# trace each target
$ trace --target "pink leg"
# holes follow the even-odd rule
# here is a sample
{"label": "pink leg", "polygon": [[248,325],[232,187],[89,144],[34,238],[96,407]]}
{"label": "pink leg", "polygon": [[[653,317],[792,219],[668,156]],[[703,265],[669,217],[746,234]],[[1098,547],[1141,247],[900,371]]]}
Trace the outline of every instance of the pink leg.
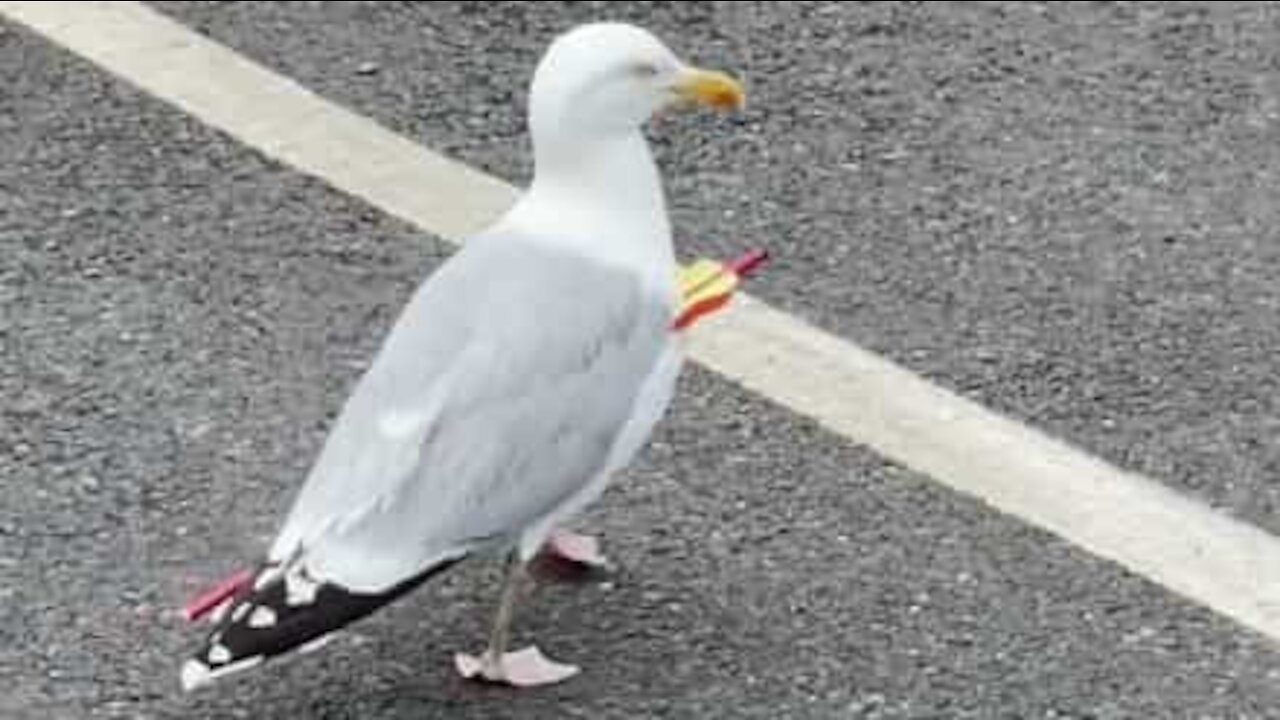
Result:
{"label": "pink leg", "polygon": [[536,646],[530,646],[521,650],[505,653],[499,658],[487,652],[479,657],[460,653],[455,658],[455,665],[460,675],[468,679],[480,678],[491,682],[507,684],[516,687],[533,687],[559,683],[579,673],[579,667],[556,662],[547,658]]}
{"label": "pink leg", "polygon": [[552,531],[544,546],[543,553],[564,561],[590,569],[604,569],[608,567],[608,559],[601,551],[597,537],[577,533],[566,529],[557,529]]}
{"label": "pink leg", "polygon": [[534,645],[515,652],[507,652],[510,625],[526,570],[523,563],[513,554],[510,570],[503,590],[488,647],[480,656],[458,653],[455,657],[455,667],[461,676],[468,679],[477,678],[518,687],[530,687],[558,683],[579,673],[578,667],[551,661]]}

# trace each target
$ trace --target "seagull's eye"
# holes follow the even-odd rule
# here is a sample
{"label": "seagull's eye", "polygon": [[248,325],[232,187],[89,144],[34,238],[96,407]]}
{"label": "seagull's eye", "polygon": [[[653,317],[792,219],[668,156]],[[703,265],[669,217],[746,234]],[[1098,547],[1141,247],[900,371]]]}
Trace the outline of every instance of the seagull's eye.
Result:
{"label": "seagull's eye", "polygon": [[633,63],[629,68],[630,74],[635,77],[645,79],[656,77],[660,71],[657,65],[653,63],[640,61],[642,62]]}

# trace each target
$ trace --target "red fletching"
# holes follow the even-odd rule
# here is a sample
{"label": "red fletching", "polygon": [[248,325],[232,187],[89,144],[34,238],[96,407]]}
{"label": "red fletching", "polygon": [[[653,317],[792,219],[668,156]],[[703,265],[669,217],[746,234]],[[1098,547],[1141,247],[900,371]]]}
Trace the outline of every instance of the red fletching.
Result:
{"label": "red fletching", "polygon": [[188,621],[195,621],[206,615],[226,600],[234,595],[242,588],[252,581],[253,575],[249,570],[242,570],[218,584],[217,586],[195,599],[184,608],[184,615]]}
{"label": "red fletching", "polygon": [[768,254],[766,250],[762,249],[755,249],[748,252],[731,262],[727,264],[728,268],[739,276],[745,276],[756,269],[768,259]]}

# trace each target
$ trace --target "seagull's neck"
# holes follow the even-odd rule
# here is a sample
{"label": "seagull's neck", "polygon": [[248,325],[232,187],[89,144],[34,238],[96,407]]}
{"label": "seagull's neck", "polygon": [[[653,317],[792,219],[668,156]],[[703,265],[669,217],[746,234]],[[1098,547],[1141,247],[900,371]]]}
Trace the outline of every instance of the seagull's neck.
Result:
{"label": "seagull's neck", "polygon": [[576,252],[647,275],[666,286],[674,274],[674,256],[660,176],[643,134],[637,133],[598,140],[538,144],[535,149],[535,171],[532,184],[511,218],[564,229],[554,241],[569,244]]}

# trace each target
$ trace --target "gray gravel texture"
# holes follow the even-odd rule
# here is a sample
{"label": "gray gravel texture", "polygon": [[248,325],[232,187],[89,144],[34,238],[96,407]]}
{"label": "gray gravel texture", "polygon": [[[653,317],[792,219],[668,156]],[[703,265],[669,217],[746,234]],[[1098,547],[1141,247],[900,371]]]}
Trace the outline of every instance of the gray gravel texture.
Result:
{"label": "gray gravel texture", "polygon": [[[701,371],[687,375],[675,410],[638,467],[587,519],[620,567],[599,581],[543,587],[519,617],[518,636],[587,667],[587,674],[564,686],[522,695],[460,683],[449,671],[449,654],[480,643],[492,609],[496,563],[466,565],[314,655],[192,697],[177,692],[176,667],[197,636],[174,612],[184,599],[263,549],[341,399],[416,282],[445,256],[447,248],[311,180],[281,168],[13,27],[0,24],[0,520],[0,718],[419,718],[424,717],[759,718],[1224,718],[1265,717],[1280,705],[1280,655],[1274,647],[1128,574],[864,452]],[[723,200],[714,189],[684,199],[683,216],[700,217]]]}
{"label": "gray gravel texture", "polygon": [[1275,358],[1280,349],[1280,182],[1280,6],[1275,3],[795,2],[282,3],[160,2],[152,4],[331,97],[436,148],[519,183],[528,177],[522,103],[529,70],[551,36],[578,21],[621,18],[644,23],[693,59],[745,73],[752,104],[742,118],[684,118],[654,129],[670,180],[674,216],[687,254],[729,254],[749,245],[769,245],[777,259],[751,287],[760,296],[993,408],[1027,421],[1125,467],[1155,476],[1274,532],[1280,532],[1280,390]]}

